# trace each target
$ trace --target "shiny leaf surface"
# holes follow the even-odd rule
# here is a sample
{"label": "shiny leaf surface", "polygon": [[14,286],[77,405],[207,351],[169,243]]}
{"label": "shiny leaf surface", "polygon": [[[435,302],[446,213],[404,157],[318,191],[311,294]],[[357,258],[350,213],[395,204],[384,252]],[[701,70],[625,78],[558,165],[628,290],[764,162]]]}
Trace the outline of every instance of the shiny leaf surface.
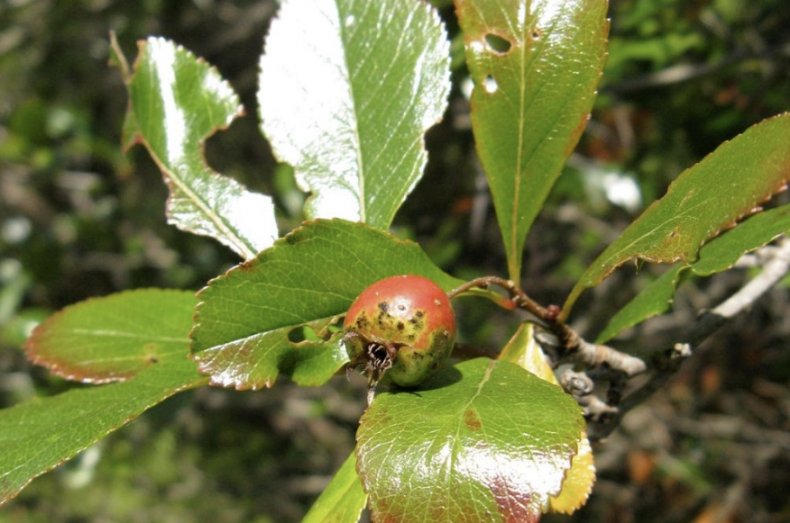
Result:
{"label": "shiny leaf surface", "polygon": [[481,521],[537,521],[550,496],[558,493],[577,447],[579,436],[584,426],[580,410],[572,398],[557,387],[511,363],[480,358],[446,368],[417,390],[380,392],[363,417],[357,435],[358,472],[367,493],[374,521],[476,522]]}
{"label": "shiny leaf surface", "polygon": [[507,361],[515,364],[534,374],[542,379],[555,385],[559,385],[553,371],[546,361],[544,354],[539,345],[534,338],[534,325],[528,322],[520,324],[517,330],[508,342],[503,348],[498,358],[501,361]]}
{"label": "shiny leaf surface", "polygon": [[472,123],[479,156],[488,178],[507,255],[510,278],[519,281],[524,238],[560,172],[565,160],[576,144],[586,124],[604,63],[608,25],[606,20],[607,4],[606,0],[507,0],[495,2],[487,0],[455,0],[457,12],[464,35],[467,62],[474,82],[472,97]]}
{"label": "shiny leaf surface", "polygon": [[187,355],[189,351],[189,333],[192,323],[192,314],[196,301],[192,292],[153,289],[124,292],[100,298],[90,299],[68,307],[47,319],[34,330],[25,347],[28,358],[34,363],[45,366],[49,371],[63,378],[93,383],[121,380],[131,377],[162,359],[174,355]]}
{"label": "shiny leaf surface", "polygon": [[226,128],[243,110],[234,91],[215,69],[185,50],[162,38],[150,38],[139,43],[139,54],[132,72],[125,78],[130,98],[124,130],[124,141],[127,145],[142,143],[160,169],[170,191],[167,207],[167,221],[183,230],[217,239],[246,259],[272,244],[277,235],[273,204],[269,197],[249,191],[239,183],[210,169],[202,155],[205,140],[219,129]]}
{"label": "shiny leaf surface", "polygon": [[306,208],[308,217],[336,217],[365,222],[379,228],[388,228],[396,211],[422,174],[426,161],[423,133],[441,118],[446,106],[449,89],[449,47],[443,27],[434,9],[426,3],[409,0],[329,0],[287,0],[282,3],[278,17],[272,22],[260,66],[260,86],[258,96],[263,132],[269,140],[277,157],[293,166],[301,189],[312,192]]}
{"label": "shiny leaf surface", "polygon": [[280,360],[280,368],[295,382],[303,386],[320,386],[327,382],[340,368],[348,362],[347,352],[341,340],[342,336],[339,332],[327,341],[304,341],[290,345],[287,356]]}
{"label": "shiny leaf surface", "polygon": [[[255,259],[237,266],[224,275],[211,281],[198,295],[199,301],[196,314],[196,325],[192,332],[192,352],[202,371],[209,375],[213,384],[240,389],[256,389],[272,385],[280,373],[286,371],[300,384],[319,385],[347,361],[344,346],[330,341],[322,345],[301,346],[288,339],[291,332],[307,324],[314,332],[322,332],[333,319],[344,313],[357,295],[372,282],[394,274],[417,274],[429,277],[447,291],[460,283],[437,268],[417,245],[364,225],[340,220],[318,220],[293,231]],[[329,355],[319,356],[332,363],[317,364],[311,372],[302,363],[313,359],[300,359],[298,353],[306,349],[334,351]]]}
{"label": "shiny leaf surface", "polygon": [[590,442],[584,430],[579,437],[577,451],[572,459],[570,468],[566,473],[560,493],[550,498],[549,503],[549,510],[556,513],[571,514],[581,508],[587,501],[591,493],[596,477],[596,471],[594,463],[594,457]]}
{"label": "shiny leaf surface", "polygon": [[758,123],[730,141],[724,143],[700,162],[679,175],[662,198],[652,204],[589,266],[570,294],[564,307],[563,316],[567,316],[576,300],[583,290],[598,284],[617,267],[629,260],[638,259],[659,263],[694,262],[703,243],[754,211],[758,205],[785,188],[790,180],[790,114],[785,114]]}
{"label": "shiny leaf surface", "polygon": [[366,504],[367,498],[356,471],[356,459],[355,454],[351,453],[303,519],[301,523],[357,523]]}
{"label": "shiny leaf surface", "polygon": [[[586,432],[582,431],[578,437],[576,454],[573,456],[570,469],[566,472],[560,493],[550,498],[549,507],[551,511],[569,514],[574,512],[586,503],[596,478],[596,473],[592,451]],[[555,385],[559,384],[540,347],[534,337],[534,326],[530,323],[523,323],[518,329],[500,353],[499,360],[514,363],[531,372],[537,376]]]}
{"label": "shiny leaf surface", "polygon": [[127,381],[100,386],[75,389],[51,397],[37,398],[0,411],[0,504],[13,497],[33,479],[72,458],[80,452],[175,393],[204,384],[206,379],[198,373],[194,363],[185,356],[169,355]]}
{"label": "shiny leaf surface", "polygon": [[729,231],[711,241],[700,250],[699,259],[691,265],[677,265],[652,282],[611,318],[606,327],[599,335],[597,341],[602,343],[612,338],[625,329],[664,312],[671,306],[677,286],[683,275],[688,271],[697,276],[708,276],[731,268],[741,256],[768,243],[783,233],[790,233],[790,205],[785,205],[753,216]]}

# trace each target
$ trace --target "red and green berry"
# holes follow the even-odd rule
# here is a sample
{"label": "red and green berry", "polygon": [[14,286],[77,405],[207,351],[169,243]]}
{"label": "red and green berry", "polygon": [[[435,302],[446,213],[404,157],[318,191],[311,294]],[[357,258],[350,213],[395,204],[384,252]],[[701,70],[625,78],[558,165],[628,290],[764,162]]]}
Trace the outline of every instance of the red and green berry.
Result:
{"label": "red and green berry", "polygon": [[358,296],[347,312],[344,323],[346,347],[352,366],[362,367],[373,385],[384,376],[394,384],[405,387],[415,386],[423,381],[446,360],[452,350],[456,330],[454,313],[446,293],[430,279],[414,275],[400,275],[386,278],[373,283]]}

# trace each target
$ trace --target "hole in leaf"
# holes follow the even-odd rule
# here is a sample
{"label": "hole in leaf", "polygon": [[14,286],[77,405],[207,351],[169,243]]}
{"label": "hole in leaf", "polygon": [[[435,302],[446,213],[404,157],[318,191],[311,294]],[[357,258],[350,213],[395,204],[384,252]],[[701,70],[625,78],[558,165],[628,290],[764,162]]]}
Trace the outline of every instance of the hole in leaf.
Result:
{"label": "hole in leaf", "polygon": [[531,36],[533,40],[539,39],[542,35],[542,31],[538,28],[537,27],[533,27],[531,31]]}
{"label": "hole in leaf", "polygon": [[489,48],[493,51],[500,54],[504,54],[508,52],[512,46],[510,42],[506,39],[498,35],[491,33],[485,35],[485,40]]}
{"label": "hole in leaf", "polygon": [[498,89],[498,84],[494,77],[490,74],[485,77],[483,83],[483,87],[486,92],[490,94],[495,93]]}
{"label": "hole in leaf", "polygon": [[292,343],[297,344],[306,340],[307,339],[307,335],[306,331],[307,327],[303,326],[299,326],[290,330],[288,333],[288,340]]}

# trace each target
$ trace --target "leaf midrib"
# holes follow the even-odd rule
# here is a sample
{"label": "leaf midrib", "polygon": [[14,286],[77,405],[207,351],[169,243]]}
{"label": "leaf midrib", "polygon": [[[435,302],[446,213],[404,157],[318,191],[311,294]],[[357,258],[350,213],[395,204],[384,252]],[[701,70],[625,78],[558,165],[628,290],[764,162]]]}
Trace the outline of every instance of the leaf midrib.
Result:
{"label": "leaf midrib", "polygon": [[[173,167],[165,163],[159,156],[141,129],[138,121],[135,127],[138,137],[157,165],[162,173],[167,173],[167,177],[198,209],[206,218],[210,222],[216,226],[219,231],[235,245],[238,251],[243,253],[246,260],[254,257],[257,251],[253,245],[237,234],[233,230],[221,217],[214,213],[206,201],[191,189]],[[154,67],[146,76],[152,79],[155,77],[160,80]],[[136,105],[132,103],[132,110],[137,120],[137,110]],[[149,85],[145,88],[150,92],[156,92],[154,86]],[[208,169],[208,175],[222,176],[218,173],[212,172]],[[164,128],[162,133],[167,134]],[[147,47],[146,52],[151,51]]]}
{"label": "leaf midrib", "polygon": [[[357,173],[359,209],[359,218],[361,222],[367,223],[366,195],[363,154],[362,149],[362,142],[360,134],[357,101],[347,52],[348,44],[348,35],[346,31],[344,22],[345,18],[341,12],[340,3],[341,0],[335,0],[339,36],[342,43],[343,68],[346,75],[346,81],[351,102],[350,106],[353,112],[353,120],[354,124],[353,128],[354,136],[357,147],[355,157],[358,171]],[[359,17],[364,16],[360,14]]]}

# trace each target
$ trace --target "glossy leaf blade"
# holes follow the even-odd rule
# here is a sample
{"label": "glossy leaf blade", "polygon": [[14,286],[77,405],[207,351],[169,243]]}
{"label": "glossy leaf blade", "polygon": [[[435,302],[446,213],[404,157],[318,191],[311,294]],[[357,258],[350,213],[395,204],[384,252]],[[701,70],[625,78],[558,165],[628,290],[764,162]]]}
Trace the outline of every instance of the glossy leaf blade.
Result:
{"label": "glossy leaf blade", "polygon": [[754,125],[742,134],[723,144],[697,164],[680,174],[662,198],[652,204],[589,266],[570,294],[564,307],[563,315],[567,316],[576,300],[584,289],[597,285],[617,267],[629,260],[636,259],[659,263],[694,262],[703,243],[754,211],[757,206],[785,188],[790,180],[790,114],[783,114]]}
{"label": "glossy leaf blade", "polygon": [[231,121],[243,112],[236,94],[217,70],[184,49],[162,38],[150,38],[139,43],[139,54],[132,73],[126,79],[130,100],[124,130],[126,144],[142,143],[159,167],[170,191],[167,208],[167,221],[186,231],[214,238],[232,249],[245,259],[253,258],[256,253],[272,244],[277,235],[273,203],[269,197],[249,191],[239,183],[210,169],[203,156],[203,144],[213,133],[230,125]]}
{"label": "glossy leaf blade", "polygon": [[293,165],[300,188],[311,193],[306,208],[307,216],[315,218],[342,218],[384,228],[389,226],[398,208],[421,176],[426,162],[423,136],[426,130],[442,118],[449,92],[449,46],[442,24],[433,8],[426,3],[409,0],[285,0],[278,16],[271,25],[262,59],[258,98],[263,131],[279,159]]}
{"label": "glossy leaf blade", "polygon": [[534,340],[534,324],[526,322],[519,325],[517,330],[501,351],[498,358],[501,361],[506,361],[517,365],[534,374],[540,378],[555,385],[559,385],[553,371],[546,361],[544,354],[538,343]]}
{"label": "glossy leaf blade", "polygon": [[[290,341],[288,333],[306,324],[318,332],[348,308],[356,296],[369,284],[384,277],[397,274],[420,274],[435,281],[447,291],[461,283],[439,270],[415,243],[399,239],[385,232],[361,224],[337,220],[317,220],[295,230],[253,260],[237,266],[224,275],[211,281],[198,295],[195,325],[191,335],[193,357],[215,385],[240,389],[255,389],[271,386],[282,371],[288,370],[297,383],[317,385],[324,382],[302,368],[297,352],[306,348]],[[347,361],[340,343],[326,343],[325,350],[340,351],[326,359],[334,362],[333,372]],[[326,365],[317,365],[315,372],[327,378]]]}
{"label": "glossy leaf blade", "polygon": [[[558,494],[550,497],[549,502],[550,511],[569,514],[574,512],[586,503],[596,478],[596,472],[591,445],[584,429],[579,435],[577,442],[577,451],[573,457],[570,468],[566,471],[561,490]],[[523,323],[501,351],[498,359],[516,364],[546,381],[555,385],[560,385],[554,373],[546,360],[541,348],[534,338],[534,325],[530,323]]]}
{"label": "glossy leaf blade", "polygon": [[566,473],[560,493],[550,498],[549,503],[549,508],[551,512],[571,514],[581,508],[587,501],[591,493],[596,477],[596,471],[594,463],[594,457],[590,442],[584,430],[579,439],[577,452],[572,459],[570,468]]}
{"label": "glossy leaf blade", "polygon": [[0,474],[0,505],[12,498],[34,478],[54,468],[143,413],[144,411],[178,392],[201,385],[207,380],[197,372],[196,365],[184,356],[169,356],[160,362],[147,368],[128,381],[106,385],[76,389],[51,397],[34,399],[0,411]]}
{"label": "glossy leaf blade", "polygon": [[756,214],[725,233],[706,244],[700,251],[699,258],[690,268],[696,276],[708,276],[732,268],[742,255],[755,250],[769,243],[783,234],[790,234],[790,205],[786,205]]}
{"label": "glossy leaf blade", "polygon": [[357,523],[366,504],[367,498],[356,471],[356,458],[354,453],[352,452],[302,520],[302,523]]}
{"label": "glossy leaf blade", "polygon": [[604,343],[614,337],[619,333],[628,328],[636,325],[649,318],[662,313],[668,309],[674,298],[675,290],[686,267],[681,264],[671,268],[650,283],[636,296],[610,318],[605,328],[597,337],[596,342]]}
{"label": "glossy leaf blade", "polygon": [[731,230],[712,240],[700,250],[698,260],[690,265],[677,265],[652,282],[611,318],[606,327],[599,335],[597,341],[603,343],[629,327],[636,325],[649,318],[664,312],[671,306],[676,289],[683,273],[690,270],[695,276],[709,276],[732,268],[739,258],[744,254],[759,248],[784,233],[790,233],[790,204],[754,215]]}
{"label": "glossy leaf blade", "polygon": [[100,298],[90,299],[68,307],[47,319],[34,330],[25,347],[28,358],[34,363],[45,366],[50,372],[63,378],[91,383],[101,383],[127,379],[164,358],[174,355],[186,356],[189,352],[189,333],[192,323],[192,312],[196,303],[194,293],[174,290],[147,289],[124,292]]}
{"label": "glossy leaf blade", "polygon": [[572,398],[557,387],[511,363],[480,358],[446,368],[418,390],[381,392],[363,416],[357,435],[357,456],[359,474],[368,496],[374,521],[489,522],[538,521],[549,496],[558,493],[584,426],[580,410]]}
{"label": "glossy leaf blade", "polygon": [[455,0],[457,12],[464,36],[467,62],[474,82],[472,97],[472,122],[478,153],[489,182],[506,251],[510,278],[520,280],[521,257],[526,235],[586,124],[605,59],[608,29],[606,0],[507,0],[495,2],[487,0]]}
{"label": "glossy leaf blade", "polygon": [[342,335],[338,334],[328,341],[308,341],[292,344],[289,348],[288,356],[281,361],[280,368],[295,382],[303,386],[320,386],[327,382],[334,374],[348,362],[348,358],[346,350],[342,343]]}

